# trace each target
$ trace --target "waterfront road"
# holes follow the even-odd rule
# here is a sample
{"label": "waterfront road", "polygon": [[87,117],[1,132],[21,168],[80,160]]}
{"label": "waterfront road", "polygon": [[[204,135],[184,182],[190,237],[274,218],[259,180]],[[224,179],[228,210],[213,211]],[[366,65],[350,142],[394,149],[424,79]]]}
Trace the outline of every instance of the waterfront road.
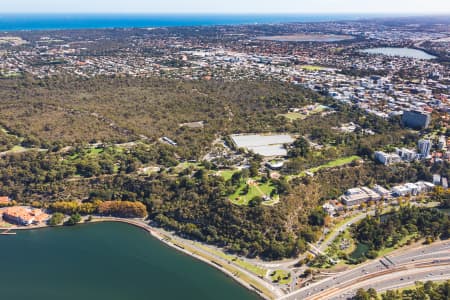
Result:
{"label": "waterfront road", "polygon": [[393,290],[415,285],[414,284],[418,281],[440,281],[450,279],[450,264],[443,265],[432,267],[433,266],[427,267],[425,266],[418,268],[409,269],[399,272],[388,274],[364,281],[358,284],[353,285],[345,289],[337,289],[336,292],[329,295],[329,300],[340,300],[347,299],[353,296],[359,288],[367,289],[372,288],[380,292],[383,292],[387,290]]}
{"label": "waterfront road", "polygon": [[[449,278],[450,260],[450,241],[445,241],[408,250],[401,250],[386,257],[383,257],[342,273],[337,273],[332,276],[291,293],[280,298],[281,299],[295,300],[312,299],[343,299],[338,297],[351,294],[354,290],[353,287],[373,287],[380,290],[389,289],[391,284],[406,284],[408,281],[413,283],[418,280],[432,280],[426,275],[438,276]],[[385,279],[389,276],[393,276],[391,282]],[[428,272],[427,268],[435,268],[433,272]],[[436,268],[444,268],[443,275],[441,275],[441,271]],[[409,277],[413,279],[407,279]]]}

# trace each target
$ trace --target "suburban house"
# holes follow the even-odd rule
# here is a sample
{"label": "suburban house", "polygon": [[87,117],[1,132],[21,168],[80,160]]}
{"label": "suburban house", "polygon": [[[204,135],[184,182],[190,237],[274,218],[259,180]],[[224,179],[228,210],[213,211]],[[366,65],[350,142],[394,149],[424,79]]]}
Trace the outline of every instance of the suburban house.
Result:
{"label": "suburban house", "polygon": [[0,205],[5,205],[9,204],[11,200],[10,199],[9,197],[5,196],[0,196]]}

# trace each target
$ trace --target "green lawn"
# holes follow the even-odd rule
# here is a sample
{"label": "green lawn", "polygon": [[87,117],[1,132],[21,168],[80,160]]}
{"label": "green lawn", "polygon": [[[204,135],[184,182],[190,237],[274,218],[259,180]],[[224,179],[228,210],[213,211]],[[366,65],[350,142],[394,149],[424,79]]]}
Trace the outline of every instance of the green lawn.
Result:
{"label": "green lawn", "polygon": [[[259,197],[270,196],[272,192],[276,188],[273,183],[269,179],[269,181],[265,183],[261,183],[259,178],[254,178],[256,185],[249,185],[248,193],[244,194],[244,191],[247,185],[246,181],[243,181],[239,187],[233,194],[228,197],[234,204],[241,205],[248,205],[249,201],[253,199],[254,197],[259,196]],[[277,200],[279,196],[275,196],[272,200],[278,201]]]}
{"label": "green lawn", "polygon": [[270,274],[270,278],[272,281],[272,282],[280,284],[280,285],[289,284],[292,282],[292,277],[289,272],[282,270],[276,270]]}
{"label": "green lawn", "polygon": [[289,176],[288,179],[291,180],[298,177],[305,177],[307,172],[313,173],[313,174],[323,169],[332,168],[343,166],[351,163],[354,161],[361,159],[359,156],[349,156],[351,157],[346,157],[334,160],[323,165],[309,169],[300,173],[301,174]]}
{"label": "green lawn", "polygon": [[233,174],[239,170],[222,170],[218,172],[217,171],[217,175],[221,176],[225,181],[227,181],[231,179]]}
{"label": "green lawn", "polygon": [[267,269],[257,266],[249,262],[242,260],[235,256],[227,254],[219,250],[206,246],[202,244],[197,244],[197,246],[210,253],[235,264],[246,270],[251,272],[261,277],[265,277],[267,273]]}
{"label": "green lawn", "polygon": [[330,162],[326,164],[313,168],[312,168],[307,171],[314,173],[315,173],[321,170],[321,169],[332,168],[346,165],[351,163],[356,160],[358,160],[361,158],[358,156],[350,156],[352,157],[347,157],[338,159]]}
{"label": "green lawn", "polygon": [[324,70],[325,68],[320,66],[312,65],[303,65],[300,67],[304,70],[309,71],[317,71]]}
{"label": "green lawn", "polygon": [[102,148],[89,148],[88,151],[88,155],[96,155],[100,154],[104,152],[104,149]]}
{"label": "green lawn", "polygon": [[79,156],[79,154],[77,153],[75,153],[67,157],[71,160],[74,160],[78,158]]}
{"label": "green lawn", "polygon": [[104,149],[102,148],[87,148],[81,153],[75,153],[67,157],[71,160],[75,160],[79,158],[81,157],[79,156],[96,156],[104,152]]}
{"label": "green lawn", "polygon": [[302,114],[294,112],[289,112],[291,113],[281,114],[279,115],[282,116],[289,120],[289,121],[302,120],[306,119],[307,117],[307,115]]}
{"label": "green lawn", "polygon": [[15,145],[17,146],[13,146],[13,148],[9,151],[14,152],[20,152],[25,150],[27,149],[21,146]]}
{"label": "green lawn", "polygon": [[381,249],[378,253],[378,256],[385,256],[399,248],[405,246],[408,240],[413,239],[416,237],[416,234],[409,234],[401,239],[394,247],[390,247]]}
{"label": "green lawn", "polygon": [[205,168],[198,163],[190,162],[184,162],[177,165],[177,166],[173,168],[173,172],[175,173],[179,173],[186,169],[190,168],[188,167],[192,167],[195,169],[200,169]]}

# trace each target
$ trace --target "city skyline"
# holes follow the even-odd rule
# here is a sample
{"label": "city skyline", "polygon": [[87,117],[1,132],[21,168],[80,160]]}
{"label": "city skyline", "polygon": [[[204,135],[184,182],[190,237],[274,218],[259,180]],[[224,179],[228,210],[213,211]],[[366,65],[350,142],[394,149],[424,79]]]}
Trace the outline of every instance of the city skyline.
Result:
{"label": "city skyline", "polygon": [[286,0],[275,1],[270,0],[248,1],[244,2],[235,0],[217,3],[205,0],[193,0],[189,1],[175,0],[159,1],[131,0],[124,2],[112,3],[106,0],[66,0],[62,1],[48,0],[16,0],[1,4],[0,13],[133,13],[160,14],[199,13],[256,14],[285,13],[302,14],[325,13],[349,13],[420,14],[445,14],[450,13],[450,1],[444,0],[401,0],[395,1],[381,0],[369,3],[356,0],[323,0],[319,2],[312,0],[300,0],[296,1]]}

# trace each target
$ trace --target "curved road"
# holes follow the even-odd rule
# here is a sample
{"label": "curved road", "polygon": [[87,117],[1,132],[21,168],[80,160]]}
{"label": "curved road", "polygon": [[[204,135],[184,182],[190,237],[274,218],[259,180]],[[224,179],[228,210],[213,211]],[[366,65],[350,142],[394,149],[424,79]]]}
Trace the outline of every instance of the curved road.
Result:
{"label": "curved road", "polygon": [[372,288],[380,292],[383,292],[387,290],[393,290],[415,285],[414,284],[418,281],[440,281],[450,279],[450,269],[449,264],[433,267],[416,268],[375,278],[372,280],[368,280],[345,289],[338,290],[335,294],[330,295],[329,299],[332,300],[346,299],[354,295],[359,288],[367,289]]}
{"label": "curved road", "polygon": [[[390,281],[385,281],[385,284],[379,285],[377,278],[381,279],[385,276],[392,273],[401,274],[399,280],[405,275],[411,272],[409,268],[414,267],[417,271],[421,269],[417,266],[424,266],[437,267],[446,264],[445,268],[450,269],[450,242],[446,241],[405,251],[400,251],[388,257],[384,257],[375,261],[370,262],[353,269],[338,274],[310,285],[280,298],[281,299],[297,300],[310,299],[334,299],[346,293],[350,293],[354,290],[348,288],[353,285],[366,283],[371,287],[376,287],[381,290],[384,288],[389,288]],[[419,280],[430,280],[425,276],[420,276],[415,273],[414,281]],[[446,273],[446,278],[450,278],[450,274]],[[333,292],[332,297],[328,292]],[[423,265],[426,263],[430,265]]]}

